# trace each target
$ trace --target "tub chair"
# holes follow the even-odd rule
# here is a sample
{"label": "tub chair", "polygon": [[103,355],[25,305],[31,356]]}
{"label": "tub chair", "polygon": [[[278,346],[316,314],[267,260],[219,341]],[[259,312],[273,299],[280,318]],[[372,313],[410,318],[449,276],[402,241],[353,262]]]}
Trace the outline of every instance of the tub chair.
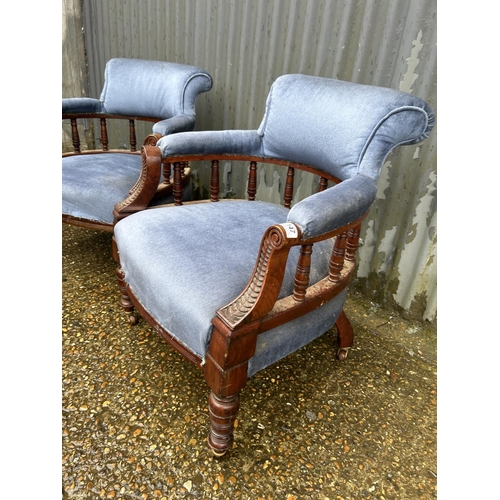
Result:
{"label": "tub chair", "polygon": [[[233,442],[233,428],[239,405],[239,394],[250,377],[322,335],[335,325],[338,344],[338,357],[343,360],[353,343],[353,330],[343,309],[350,280],[353,276],[361,223],[376,197],[379,172],[389,152],[397,146],[415,144],[425,139],[433,127],[434,113],[427,103],[415,96],[395,90],[306,75],[286,75],[278,78],[271,87],[263,119],[258,130],[201,131],[162,137],[155,146],[144,146],[142,152],[145,168],[158,169],[162,160],[173,164],[174,182],[180,183],[182,162],[205,161],[210,172],[210,200],[142,211],[120,220],[115,226],[113,241],[121,304],[134,324],[138,312],[161,336],[201,370],[211,390],[209,398],[210,427],[208,445],[216,456],[226,454]],[[232,161],[244,162],[248,167],[247,193],[244,200],[219,199],[220,167]],[[257,200],[258,179],[262,170],[284,169],[281,183],[275,182],[282,199],[281,203]],[[308,196],[295,200],[294,177],[298,170],[315,175],[317,190]]]}
{"label": "tub chair", "polygon": [[[170,134],[194,130],[195,122],[195,102],[198,94],[209,91],[212,85],[212,78],[206,71],[198,67],[168,62],[133,59],[116,58],[107,62],[105,70],[105,81],[100,99],[80,97],[62,99],[62,118],[71,124],[73,151],[62,155],[62,222],[100,230],[112,231],[114,219],[118,220],[131,210],[135,212],[149,206],[173,201],[173,185],[170,165],[165,161],[160,176],[153,176],[143,168],[140,150],[142,144],[155,144],[159,138]],[[100,148],[84,150],[80,136],[83,127],[87,127],[94,122]],[[153,132],[137,145],[136,121],[151,122]],[[185,163],[182,177],[183,199],[189,199],[189,168]],[[111,142],[113,128],[118,131],[119,123],[125,123],[122,133],[127,139],[120,138],[114,148]],[[141,185],[141,196],[130,197],[129,192],[137,184]]]}

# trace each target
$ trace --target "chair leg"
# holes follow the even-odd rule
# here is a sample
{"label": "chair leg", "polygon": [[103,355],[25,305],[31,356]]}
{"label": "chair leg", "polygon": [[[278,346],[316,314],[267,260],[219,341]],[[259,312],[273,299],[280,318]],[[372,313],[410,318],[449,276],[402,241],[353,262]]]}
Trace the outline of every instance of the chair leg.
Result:
{"label": "chair leg", "polygon": [[218,457],[222,456],[231,448],[233,441],[234,424],[239,407],[239,392],[233,395],[227,397],[221,398],[211,392],[209,399],[210,429],[208,439],[208,443],[214,455]]}
{"label": "chair leg", "polygon": [[335,323],[337,330],[337,337],[339,349],[337,353],[337,358],[342,361],[346,359],[349,351],[353,344],[353,328],[343,309],[340,314]]}
{"label": "chair leg", "polygon": [[120,266],[116,270],[117,279],[120,292],[120,296],[119,303],[128,315],[128,319],[131,325],[137,324],[138,320],[138,314],[135,310],[133,305],[127,292],[124,277],[124,273]]}

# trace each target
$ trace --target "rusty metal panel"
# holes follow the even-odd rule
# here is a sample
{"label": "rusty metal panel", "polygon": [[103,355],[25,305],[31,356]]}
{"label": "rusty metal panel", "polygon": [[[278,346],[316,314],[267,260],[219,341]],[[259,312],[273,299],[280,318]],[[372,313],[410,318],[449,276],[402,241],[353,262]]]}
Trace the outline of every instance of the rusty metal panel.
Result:
{"label": "rusty metal panel", "polygon": [[[211,91],[200,96],[197,102],[197,129],[240,129],[257,128],[263,115],[267,95],[272,82],[284,73],[303,73],[389,87],[413,93],[425,99],[436,109],[436,0],[150,0],[139,2],[132,0],[86,0],[82,3],[89,74],[90,95],[98,98],[103,81],[103,72],[106,61],[113,57],[131,57],[166,60],[202,66],[213,75],[214,85]],[[377,199],[363,229],[356,286],[380,303],[395,307],[410,317],[435,321],[437,312],[436,297],[436,134],[435,130],[423,144],[400,149],[389,156],[383,170]],[[245,166],[224,167],[221,185],[221,196],[242,196],[245,190]],[[258,193],[265,198],[271,191],[270,186],[284,187],[283,177],[268,177],[261,172]],[[296,178],[296,201],[317,189],[306,174]],[[208,174],[206,167],[196,166],[193,175],[195,190]]]}

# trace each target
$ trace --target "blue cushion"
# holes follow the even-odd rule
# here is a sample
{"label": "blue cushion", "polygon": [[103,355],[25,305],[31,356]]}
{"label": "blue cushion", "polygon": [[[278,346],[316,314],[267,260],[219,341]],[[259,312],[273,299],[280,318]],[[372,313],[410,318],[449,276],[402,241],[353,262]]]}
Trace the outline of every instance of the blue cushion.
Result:
{"label": "blue cushion", "polygon": [[103,112],[135,116],[145,116],[167,118],[182,114],[195,114],[195,101],[200,92],[207,92],[212,86],[212,80],[206,71],[199,67],[169,62],[135,59],[115,58],[107,62],[105,70],[105,82],[100,99],[103,103]]}
{"label": "blue cushion", "polygon": [[98,113],[102,111],[102,102],[99,100],[93,98],[78,97],[74,98],[62,98],[62,114],[75,113],[75,114],[82,113]]}
{"label": "blue cushion", "polygon": [[[126,198],[140,176],[142,161],[140,154],[111,153],[103,153],[101,154],[86,154],[63,157],[62,162],[62,214],[108,224],[113,224],[113,213],[114,205]],[[169,195],[151,204],[162,204],[173,203],[173,196]],[[188,184],[184,189],[183,202],[191,198],[190,188]]]}
{"label": "blue cushion", "polygon": [[[212,330],[212,321],[218,309],[235,299],[244,288],[252,274],[263,234],[270,225],[286,222],[288,210],[272,203],[228,200],[215,203],[202,203],[150,210],[137,213],[122,220],[114,227],[121,265],[125,273],[125,279],[142,305],[155,320],[181,343],[203,360],[206,354]],[[255,359],[249,371],[261,369],[277,356],[320,335],[332,326],[341,310],[344,298],[340,298],[335,304],[324,305],[307,319],[302,318],[279,328],[288,333],[279,340],[269,331],[261,339],[274,346],[272,352],[259,359]],[[327,276],[333,241],[327,240],[315,245],[312,257],[311,284]],[[295,246],[290,254],[280,297],[292,294],[296,263],[300,248]]]}
{"label": "blue cushion", "polygon": [[359,174],[327,189],[309,196],[295,204],[288,215],[288,221],[295,223],[300,227],[303,237],[312,238],[337,229],[353,222],[367,212],[375,198],[377,190],[375,181],[369,177]]}
{"label": "blue cushion", "polygon": [[305,315],[300,317],[293,321],[282,325],[259,335],[256,348],[255,354],[249,361],[247,375],[251,376],[260,370],[266,367],[288,355],[315,339],[331,328],[343,309],[345,302],[348,289],[344,289],[340,294],[319,308],[312,311]]}
{"label": "blue cushion", "polygon": [[115,204],[127,197],[130,190],[135,184],[140,175],[142,164],[141,154],[104,153],[62,157],[62,213],[70,216],[106,223],[113,224],[113,209]]}

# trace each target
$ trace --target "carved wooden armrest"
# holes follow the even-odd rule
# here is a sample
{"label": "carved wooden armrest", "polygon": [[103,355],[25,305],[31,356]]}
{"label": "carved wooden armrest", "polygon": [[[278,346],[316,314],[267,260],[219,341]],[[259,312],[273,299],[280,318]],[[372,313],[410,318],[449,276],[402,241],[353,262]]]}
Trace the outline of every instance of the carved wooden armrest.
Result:
{"label": "carved wooden armrest", "polygon": [[141,150],[142,160],[142,168],[141,173],[136,183],[130,191],[128,196],[122,201],[116,204],[113,211],[114,219],[114,224],[126,216],[146,208],[155,194],[161,178],[162,158],[160,149],[155,146],[148,145],[144,145]]}
{"label": "carved wooden armrest", "polygon": [[144,140],[143,146],[156,146],[157,142],[163,137],[161,134],[153,133],[146,136],[146,138]]}
{"label": "carved wooden armrest", "polygon": [[233,328],[243,323],[247,323],[268,313],[272,308],[278,297],[284,276],[287,258],[292,246],[300,241],[300,229],[295,224],[287,223],[269,227],[263,237],[260,248],[259,253],[252,277],[243,292],[232,302],[217,311],[217,315],[228,327]]}
{"label": "carved wooden armrest", "polygon": [[[355,267],[355,254],[358,244],[360,223],[368,215],[365,214],[354,222],[318,237],[307,239],[302,239],[300,228],[295,224],[290,222],[272,226],[266,232],[262,241],[254,272],[245,289],[235,300],[217,311],[217,315],[229,328],[233,329],[240,325],[261,319],[259,332],[266,331],[282,323],[282,319],[285,314],[291,320],[320,306],[342,291],[351,280]],[[309,285],[309,275],[313,243],[335,237],[335,242],[330,261],[328,276],[313,285]],[[286,267],[286,263],[291,247],[301,245],[301,250],[296,269],[293,294],[278,300]]]}

